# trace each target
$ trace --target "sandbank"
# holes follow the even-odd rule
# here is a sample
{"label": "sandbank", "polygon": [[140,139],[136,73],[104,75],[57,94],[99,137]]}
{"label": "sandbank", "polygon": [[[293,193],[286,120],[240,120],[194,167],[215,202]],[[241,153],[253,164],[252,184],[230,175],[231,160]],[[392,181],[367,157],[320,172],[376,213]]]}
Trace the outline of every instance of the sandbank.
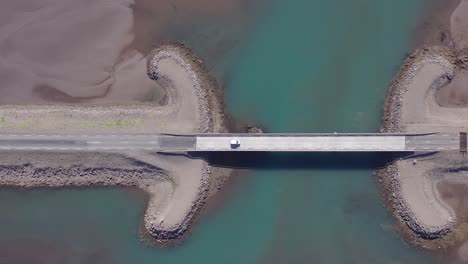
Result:
{"label": "sandbank", "polygon": [[464,0],[461,0],[459,4],[452,14],[450,18],[450,28],[453,41],[457,49],[464,49],[468,47],[468,20],[467,16],[468,10],[468,1]]}

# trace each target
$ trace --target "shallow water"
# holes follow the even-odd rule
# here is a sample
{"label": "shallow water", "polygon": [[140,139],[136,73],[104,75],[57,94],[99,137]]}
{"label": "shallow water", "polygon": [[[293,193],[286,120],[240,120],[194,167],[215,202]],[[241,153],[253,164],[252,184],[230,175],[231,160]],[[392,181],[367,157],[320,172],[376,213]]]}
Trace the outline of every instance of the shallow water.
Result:
{"label": "shallow water", "polygon": [[[146,247],[139,239],[144,203],[143,196],[134,192],[107,189],[77,190],[0,191],[0,234],[0,244],[9,246],[0,251],[0,263],[53,263],[272,263],[430,263],[430,256],[403,244],[394,229],[394,222],[383,207],[372,172],[386,157],[366,154],[268,154],[259,156],[246,156],[243,165],[254,169],[224,197],[224,204],[201,220],[183,245],[168,249]],[[243,123],[261,123],[269,132],[372,132],[378,129],[386,85],[396,71],[408,46],[411,31],[423,1],[347,0],[295,0],[287,1],[273,0],[259,5],[256,19],[251,21],[247,31],[245,22],[211,17],[202,11],[202,16],[182,16],[168,22],[171,26],[149,27],[154,34],[150,41],[143,39],[135,47],[143,52],[153,40],[183,40],[195,49],[208,63],[208,67],[219,77],[226,90],[227,107]],[[163,18],[155,18],[154,24],[162,24]],[[26,258],[24,252],[30,252],[31,258]],[[256,158],[263,162],[251,162]]]}

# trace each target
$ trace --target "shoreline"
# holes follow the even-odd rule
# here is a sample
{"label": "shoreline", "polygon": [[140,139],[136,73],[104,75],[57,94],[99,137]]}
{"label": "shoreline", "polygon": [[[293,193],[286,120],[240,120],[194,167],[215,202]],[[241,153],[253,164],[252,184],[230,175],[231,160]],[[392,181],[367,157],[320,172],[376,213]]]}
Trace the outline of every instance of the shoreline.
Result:
{"label": "shoreline", "polygon": [[[120,152],[54,153],[34,152],[0,153],[4,158],[0,163],[0,185],[4,186],[29,189],[42,187],[53,188],[60,187],[113,186],[136,187],[148,194],[148,201],[144,217],[144,225],[149,235],[153,236],[159,243],[176,239],[182,236],[191,225],[208,197],[213,195],[226,179],[230,171],[217,168],[212,171],[207,162],[203,160],[195,160],[183,155],[167,156],[156,153],[130,151]],[[33,131],[46,134],[51,133],[104,133],[111,130],[116,133],[134,133],[145,134],[150,133],[227,132],[222,97],[214,79],[209,74],[202,60],[195,56],[190,49],[179,43],[163,43],[153,50],[147,58],[147,75],[164,88],[167,95],[167,104],[159,106],[149,104],[97,105],[38,105],[32,106],[10,105],[0,106],[0,133],[22,132]]]}
{"label": "shoreline", "polygon": [[[463,117],[468,115],[466,100],[463,88],[468,76],[468,52],[467,37],[463,30],[468,23],[468,19],[464,15],[468,9],[467,1],[453,0],[446,2],[442,1],[431,2],[430,13],[424,16],[416,32],[417,38],[413,40],[416,49],[408,55],[389,85],[383,108],[381,132],[392,132],[415,133],[427,131],[440,132],[455,132],[466,131],[468,123]],[[396,220],[402,239],[411,244],[429,250],[438,250],[452,247],[464,242],[457,253],[461,259],[466,259],[463,247],[467,245],[468,234],[466,218],[466,212],[460,204],[464,203],[461,194],[451,194],[459,185],[468,186],[468,163],[459,152],[418,152],[399,158],[377,171],[378,181],[386,207]]]}
{"label": "shoreline", "polygon": [[[412,155],[395,161],[378,171],[378,179],[384,198],[387,207],[396,219],[403,237],[408,243],[432,250],[445,248],[456,243],[460,239],[456,239],[459,222],[457,214],[441,198],[437,187],[439,183],[450,178],[443,175],[441,169],[437,170],[435,164],[429,163],[442,158],[455,159],[453,155],[448,157],[437,153],[416,153]],[[425,88],[427,92],[426,97],[418,98],[422,103],[414,107],[425,108],[434,107],[432,101],[438,90],[446,86],[463,67],[460,63],[463,53],[455,52],[445,47],[433,47],[416,50],[406,59],[398,73],[391,82],[385,102],[382,123],[381,132],[416,132],[425,127],[418,127],[418,123],[406,123],[412,116],[404,115],[405,110],[412,113],[411,108],[407,109],[409,102],[417,97],[408,99],[411,95],[407,94],[409,88],[413,86],[416,78],[424,80],[425,76],[421,72],[423,67],[430,67],[430,65],[439,65],[443,73],[431,73],[435,81]],[[422,218],[421,212],[414,211],[421,207],[427,211],[430,206],[436,215],[442,219],[440,225],[427,225],[427,218]],[[413,159],[417,159],[419,163],[424,163],[426,167],[408,170],[408,165]],[[403,192],[403,188],[411,188],[412,192],[422,192],[418,198],[410,197]],[[430,128],[436,131],[444,131],[443,124]],[[430,123],[427,119],[423,120],[416,114],[414,119]],[[412,181],[417,183],[409,183],[407,178],[418,179]],[[440,174],[434,176],[434,172]],[[433,186],[424,187],[428,184]]]}
{"label": "shoreline", "polygon": [[[214,127],[212,121],[212,117],[209,113],[211,105],[207,99],[207,92],[201,86],[201,72],[195,73],[192,67],[196,67],[200,65],[190,65],[197,60],[188,49],[181,45],[170,46],[166,44],[160,46],[152,51],[148,57],[147,64],[147,75],[152,79],[156,81],[161,76],[158,67],[161,60],[168,59],[174,60],[178,65],[182,67],[191,78],[192,84],[196,91],[198,103],[199,119],[197,132],[214,132]],[[200,209],[207,197],[209,186],[210,168],[208,164],[203,161],[201,176],[196,194],[191,203],[189,210],[180,222],[170,226],[162,226],[162,219],[158,224],[154,214],[151,210],[152,206],[152,199],[149,200],[147,209],[144,218],[145,227],[148,232],[160,242],[163,240],[168,240],[180,237],[186,231],[193,220],[195,215]]]}

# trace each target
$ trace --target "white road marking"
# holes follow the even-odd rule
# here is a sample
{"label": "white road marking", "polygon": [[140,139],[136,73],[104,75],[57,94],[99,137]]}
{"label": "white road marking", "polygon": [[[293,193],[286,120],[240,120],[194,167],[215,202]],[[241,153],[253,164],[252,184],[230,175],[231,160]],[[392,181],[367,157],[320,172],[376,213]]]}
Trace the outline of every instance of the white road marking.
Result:
{"label": "white road marking", "polygon": [[89,141],[86,143],[91,144],[100,144],[103,142],[95,141]]}

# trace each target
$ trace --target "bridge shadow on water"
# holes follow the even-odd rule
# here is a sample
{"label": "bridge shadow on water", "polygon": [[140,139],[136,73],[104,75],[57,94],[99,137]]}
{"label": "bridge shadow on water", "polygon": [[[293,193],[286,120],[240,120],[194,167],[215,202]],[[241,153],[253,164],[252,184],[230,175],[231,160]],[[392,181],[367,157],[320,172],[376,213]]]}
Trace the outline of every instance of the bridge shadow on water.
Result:
{"label": "bridge shadow on water", "polygon": [[348,170],[375,169],[382,168],[388,164],[398,159],[413,156],[413,152],[396,153],[378,152],[189,152],[188,155],[193,158],[206,160],[211,166],[244,169],[276,169],[280,170],[309,169],[315,169],[324,170],[329,169],[338,170],[336,169]]}

